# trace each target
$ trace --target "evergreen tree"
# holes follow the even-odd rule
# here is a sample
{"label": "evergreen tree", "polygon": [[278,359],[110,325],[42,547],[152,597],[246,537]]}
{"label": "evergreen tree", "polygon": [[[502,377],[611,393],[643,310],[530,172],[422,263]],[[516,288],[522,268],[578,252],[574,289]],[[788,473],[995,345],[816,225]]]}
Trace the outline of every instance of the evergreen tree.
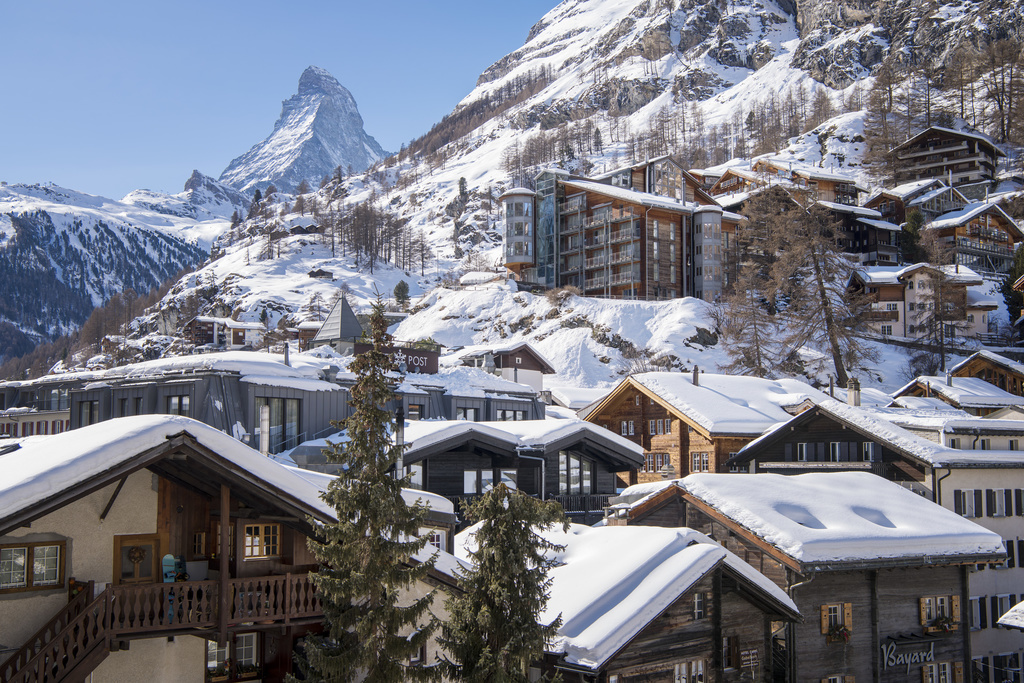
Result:
{"label": "evergreen tree", "polygon": [[369,322],[368,340],[374,348],[356,357],[350,367],[357,377],[351,393],[354,412],[346,421],[349,441],[332,447],[327,461],[345,465],[322,498],[334,508],[339,522],[321,527],[321,542],[311,541],[310,546],[322,569],[312,575],[324,610],[325,633],[309,639],[306,651],[307,666],[314,679],[334,683],[362,680],[368,683],[431,679],[434,669],[409,666],[410,657],[421,650],[437,626],[428,612],[434,594],[412,599],[407,590],[426,576],[434,561],[411,563],[412,556],[424,548],[428,539],[418,535],[428,509],[420,503],[410,508],[400,495],[404,479],[396,478],[394,469],[402,447],[391,442],[390,433],[394,417],[384,406],[395,397],[387,373],[394,370],[394,362],[383,350],[391,344],[382,301],[378,298]]}
{"label": "evergreen tree", "polygon": [[528,683],[530,664],[543,656],[545,640],[555,634],[561,623],[560,617],[546,626],[537,621],[546,605],[550,583],[547,572],[554,562],[544,554],[564,548],[545,540],[538,532],[560,525],[567,531],[569,526],[561,506],[553,501],[541,501],[500,484],[468,506],[465,513],[469,520],[478,523],[471,531],[475,549],[470,552],[472,568],[459,578],[460,593],[453,594],[446,603],[450,616],[443,625],[440,641],[453,658],[442,663],[443,672],[453,680],[485,683]]}
{"label": "evergreen tree", "polygon": [[393,292],[396,303],[400,306],[404,308],[407,304],[409,300],[409,284],[402,279],[394,288]]}
{"label": "evergreen tree", "polygon": [[911,264],[927,261],[927,254],[921,243],[921,232],[924,222],[923,216],[919,210],[911,209],[907,214],[905,223],[902,228],[900,248],[902,263]]}

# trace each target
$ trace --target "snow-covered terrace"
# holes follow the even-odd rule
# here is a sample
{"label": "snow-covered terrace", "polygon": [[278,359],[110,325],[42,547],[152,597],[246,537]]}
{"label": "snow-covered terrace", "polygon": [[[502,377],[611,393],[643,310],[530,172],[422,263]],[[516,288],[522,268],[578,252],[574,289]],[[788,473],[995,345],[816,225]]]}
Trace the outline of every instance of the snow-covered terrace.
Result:
{"label": "snow-covered terrace", "polygon": [[946,398],[965,408],[985,408],[1024,405],[1024,398],[1007,392],[979,378],[963,377],[920,376],[893,393],[894,397],[909,390],[917,384],[928,388],[932,393]]}

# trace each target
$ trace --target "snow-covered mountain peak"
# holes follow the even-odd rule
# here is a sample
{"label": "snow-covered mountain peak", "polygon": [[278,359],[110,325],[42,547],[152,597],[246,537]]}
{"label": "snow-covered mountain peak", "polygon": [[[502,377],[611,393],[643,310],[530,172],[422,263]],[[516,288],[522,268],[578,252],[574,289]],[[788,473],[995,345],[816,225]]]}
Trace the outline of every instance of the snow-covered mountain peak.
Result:
{"label": "snow-covered mountain peak", "polygon": [[354,97],[330,73],[320,67],[310,66],[301,74],[297,93],[282,103],[282,111],[270,136],[230,163],[220,177],[221,182],[248,193],[255,188],[264,189],[271,184],[286,192],[292,192],[304,179],[315,185],[323,176],[329,175],[337,166],[359,172],[388,155],[373,138],[366,133]]}

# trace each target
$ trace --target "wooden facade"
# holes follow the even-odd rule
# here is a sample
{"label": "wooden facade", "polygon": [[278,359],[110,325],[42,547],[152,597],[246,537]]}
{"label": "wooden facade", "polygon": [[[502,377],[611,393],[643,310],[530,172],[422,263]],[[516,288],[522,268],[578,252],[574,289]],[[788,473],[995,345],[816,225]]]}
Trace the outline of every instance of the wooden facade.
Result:
{"label": "wooden facade", "polygon": [[645,464],[623,484],[645,483],[683,476],[696,472],[715,472],[728,471],[727,461],[745,445],[754,439],[757,435],[740,435],[711,432],[694,420],[674,409],[671,404],[639,383],[627,380],[621,384],[590,413],[584,419],[597,424],[638,444],[645,450]]}
{"label": "wooden facade", "polygon": [[1024,366],[990,352],[975,354],[951,368],[951,375],[959,377],[972,377],[984,380],[1004,391],[1019,396],[1024,396]]}
{"label": "wooden facade", "polygon": [[891,154],[895,157],[896,167],[895,182],[902,183],[931,178],[948,178],[953,186],[957,186],[994,179],[998,158],[1006,155],[988,139],[980,135],[939,127],[930,127],[892,149]]}
{"label": "wooden facade", "polygon": [[803,616],[803,622],[790,624],[777,634],[772,646],[776,657],[785,662],[785,679],[794,683],[831,680],[912,681],[937,681],[939,671],[927,667],[941,666],[950,683],[965,683],[964,672],[970,670],[970,638],[962,608],[968,601],[968,566],[932,558],[932,562],[908,566],[880,557],[876,561],[834,562],[827,566],[806,564],[753,534],[746,527],[675,486],[671,486],[627,513],[609,517],[606,523],[689,527],[711,536],[754,566],[777,585],[789,591]]}

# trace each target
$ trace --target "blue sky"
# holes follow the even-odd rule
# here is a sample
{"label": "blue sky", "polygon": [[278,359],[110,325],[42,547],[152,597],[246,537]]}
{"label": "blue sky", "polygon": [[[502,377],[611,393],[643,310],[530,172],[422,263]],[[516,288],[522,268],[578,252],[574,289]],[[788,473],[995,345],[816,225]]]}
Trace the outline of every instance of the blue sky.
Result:
{"label": "blue sky", "polygon": [[268,135],[284,101],[295,92],[300,72],[311,63],[326,69],[354,94],[368,131],[389,151],[425,132],[474,87],[478,75],[498,58],[522,45],[531,26],[557,4],[557,0],[442,0],[354,2],[347,0],[295,3],[206,1],[142,2],[50,0],[4,4],[4,33],[0,49],[0,181],[29,183],[51,181],[73,189],[118,198],[137,187],[177,193],[194,168],[216,178],[231,160]]}

